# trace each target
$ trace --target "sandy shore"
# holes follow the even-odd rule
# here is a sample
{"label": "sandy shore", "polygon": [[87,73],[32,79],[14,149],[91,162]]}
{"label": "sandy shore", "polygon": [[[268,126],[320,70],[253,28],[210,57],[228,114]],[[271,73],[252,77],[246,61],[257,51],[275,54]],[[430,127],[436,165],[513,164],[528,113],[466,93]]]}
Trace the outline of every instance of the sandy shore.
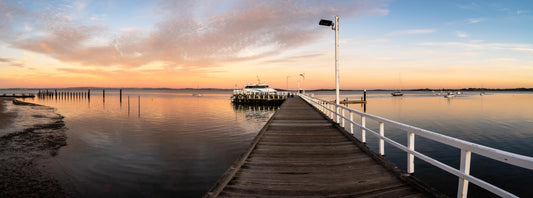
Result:
{"label": "sandy shore", "polygon": [[[46,172],[47,167],[42,162],[43,159],[47,159],[57,155],[58,149],[62,146],[66,146],[66,138],[65,129],[62,116],[54,112],[50,118],[50,122],[46,124],[41,124],[5,135],[0,137],[0,197],[65,197],[66,195],[56,179]],[[29,103],[13,101],[13,104],[9,104],[12,99],[0,99],[0,129],[9,127],[13,122],[17,122],[17,113],[13,112],[5,113],[5,105],[19,105],[17,109],[28,109],[32,112],[53,111],[55,109]]]}

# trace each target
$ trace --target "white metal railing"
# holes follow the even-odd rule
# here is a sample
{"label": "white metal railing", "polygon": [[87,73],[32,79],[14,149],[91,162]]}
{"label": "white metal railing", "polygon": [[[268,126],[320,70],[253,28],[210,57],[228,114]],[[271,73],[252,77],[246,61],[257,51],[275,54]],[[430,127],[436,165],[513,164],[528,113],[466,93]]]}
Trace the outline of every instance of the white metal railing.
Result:
{"label": "white metal railing", "polygon": [[[508,152],[473,143],[444,135],[398,122],[365,113],[321,99],[301,94],[298,95],[346,129],[348,128],[350,133],[355,134],[354,125],[361,129],[361,141],[366,144],[366,131],[379,138],[379,154],[385,155],[384,145],[384,141],[395,147],[407,152],[407,173],[414,173],[414,158],[416,157],[429,163],[454,175],[459,177],[459,181],[457,197],[467,197],[468,187],[469,181],[493,193],[502,197],[517,197],[517,196],[500,188],[475,177],[470,174],[471,154],[474,153],[499,161],[512,165],[528,169],[533,170],[533,158],[528,156],[521,155]],[[415,150],[415,135],[419,136],[451,146],[461,150],[460,166],[459,170],[425,155]],[[385,125],[400,129],[407,132],[407,147],[385,136]],[[379,122],[379,132],[376,132],[366,127],[366,118]],[[354,114],[361,116],[361,124],[354,121]],[[345,122],[348,122],[350,126],[346,127]],[[348,111],[349,117],[344,114]]]}

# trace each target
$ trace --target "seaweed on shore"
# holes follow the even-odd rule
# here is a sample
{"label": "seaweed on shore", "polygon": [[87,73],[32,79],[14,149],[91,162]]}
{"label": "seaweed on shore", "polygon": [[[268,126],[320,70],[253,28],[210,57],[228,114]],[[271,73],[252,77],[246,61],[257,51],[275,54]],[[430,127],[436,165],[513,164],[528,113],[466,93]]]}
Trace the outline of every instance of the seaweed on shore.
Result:
{"label": "seaweed on shore", "polygon": [[[65,197],[66,195],[58,181],[46,172],[44,165],[40,161],[57,155],[59,148],[66,145],[66,140],[65,125],[63,121],[63,116],[56,113],[57,117],[51,117],[51,123],[35,125],[18,132],[8,134],[0,137],[0,197]],[[40,106],[40,105],[13,100],[13,104],[17,105]]]}

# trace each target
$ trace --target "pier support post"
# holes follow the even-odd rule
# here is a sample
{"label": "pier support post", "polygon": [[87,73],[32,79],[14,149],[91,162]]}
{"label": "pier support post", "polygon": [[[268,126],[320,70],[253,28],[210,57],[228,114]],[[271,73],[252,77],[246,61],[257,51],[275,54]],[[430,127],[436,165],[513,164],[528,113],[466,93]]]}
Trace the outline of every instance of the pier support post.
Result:
{"label": "pier support post", "polygon": [[122,103],[122,89],[120,89],[120,103]]}

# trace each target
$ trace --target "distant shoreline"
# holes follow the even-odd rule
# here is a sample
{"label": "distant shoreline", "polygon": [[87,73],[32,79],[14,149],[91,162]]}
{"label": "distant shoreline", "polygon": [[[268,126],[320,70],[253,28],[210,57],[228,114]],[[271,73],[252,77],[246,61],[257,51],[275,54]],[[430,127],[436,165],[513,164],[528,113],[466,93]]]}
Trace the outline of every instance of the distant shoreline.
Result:
{"label": "distant shoreline", "polygon": [[[100,90],[104,89],[109,90],[160,90],[195,91],[231,91],[235,89],[210,88],[136,88],[128,87],[130,88],[102,87],[67,87],[65,88],[0,88],[0,90],[31,90],[35,91],[42,90],[82,90],[87,89],[96,90]],[[417,89],[402,89],[402,91],[533,91],[533,88],[461,88],[457,89],[443,88],[436,89],[426,88],[421,88]],[[365,89],[368,91],[395,91],[398,89]],[[308,89],[305,91],[335,91],[335,89]],[[340,89],[340,91],[364,91],[364,89]],[[288,91],[285,89],[277,88],[273,88],[279,91]],[[287,90],[290,91],[297,91],[295,90]]]}

